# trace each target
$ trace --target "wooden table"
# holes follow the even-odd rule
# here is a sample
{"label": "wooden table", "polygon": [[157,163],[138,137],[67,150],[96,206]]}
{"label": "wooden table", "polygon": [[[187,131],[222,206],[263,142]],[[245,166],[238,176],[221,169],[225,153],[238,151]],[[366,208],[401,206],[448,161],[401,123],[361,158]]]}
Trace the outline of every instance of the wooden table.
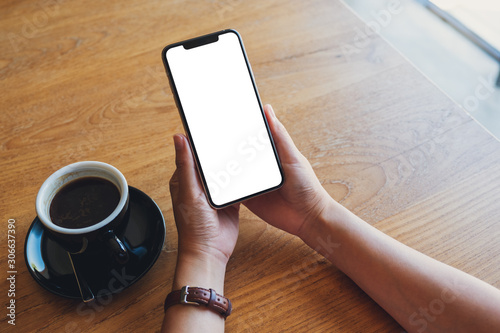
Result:
{"label": "wooden table", "polygon": [[[211,1],[86,1],[54,0],[37,2],[11,1],[1,4],[0,108],[2,113],[0,134],[1,232],[0,256],[2,305],[16,299],[16,327],[10,326],[4,313],[1,318],[0,331],[83,332],[137,332],[158,331],[163,320],[163,299],[170,290],[176,255],[176,236],[167,182],[174,170],[172,134],[183,131],[159,55],[166,44],[225,28],[235,28],[242,34],[264,103],[271,103],[304,155],[309,159],[326,189],[335,198],[371,224],[412,247],[500,287],[500,144],[378,36],[367,33],[366,26],[339,1],[319,0],[245,1],[241,0]],[[24,238],[36,214],[33,202],[43,180],[62,166],[81,160],[100,160],[120,168],[130,183],[156,200],[166,219],[166,243],[154,267],[138,282],[113,297],[108,303],[81,306],[79,301],[61,298],[40,287],[28,273],[23,256]],[[228,266],[225,293],[234,303],[234,314],[227,320],[227,332],[399,332],[403,329],[347,277],[296,238],[269,226],[243,209],[239,242]],[[7,234],[9,221],[15,221],[16,251],[15,297],[8,297]]]}

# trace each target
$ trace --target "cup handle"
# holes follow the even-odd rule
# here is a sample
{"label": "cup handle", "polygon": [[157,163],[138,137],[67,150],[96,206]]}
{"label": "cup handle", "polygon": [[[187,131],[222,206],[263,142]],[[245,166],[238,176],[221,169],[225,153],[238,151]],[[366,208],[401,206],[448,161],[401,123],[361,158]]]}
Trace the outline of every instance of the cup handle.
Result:
{"label": "cup handle", "polygon": [[129,259],[129,254],[123,242],[115,235],[113,231],[110,230],[105,234],[106,244],[108,247],[113,253],[113,255],[118,264],[122,264],[122,265],[127,263]]}

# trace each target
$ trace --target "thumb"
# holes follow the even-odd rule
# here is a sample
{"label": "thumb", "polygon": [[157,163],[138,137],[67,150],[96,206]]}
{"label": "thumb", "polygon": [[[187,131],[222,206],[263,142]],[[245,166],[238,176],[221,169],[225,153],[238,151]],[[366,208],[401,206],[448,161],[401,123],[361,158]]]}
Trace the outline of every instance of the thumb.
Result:
{"label": "thumb", "polygon": [[187,153],[187,139],[184,135],[180,134],[175,134],[173,137],[176,156],[175,154],[175,161],[177,169],[182,169],[186,167],[186,166],[189,167],[189,157]]}
{"label": "thumb", "polygon": [[177,134],[173,137],[176,156],[175,157],[176,169],[172,178],[172,180],[176,185],[184,187],[188,189],[193,189],[200,186],[198,181],[196,168],[192,154],[189,145],[187,138],[181,134]]}
{"label": "thumb", "polygon": [[298,163],[300,160],[301,153],[296,147],[292,139],[283,124],[277,118],[271,105],[268,104],[264,106],[265,115],[267,119],[280,160],[284,163],[292,163],[290,164]]}

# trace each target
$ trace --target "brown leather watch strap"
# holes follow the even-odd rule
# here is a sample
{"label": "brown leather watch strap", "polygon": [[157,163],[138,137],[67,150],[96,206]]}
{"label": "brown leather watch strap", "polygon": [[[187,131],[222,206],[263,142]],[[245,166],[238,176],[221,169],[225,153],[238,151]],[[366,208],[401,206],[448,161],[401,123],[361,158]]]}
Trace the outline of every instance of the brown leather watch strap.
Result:
{"label": "brown leather watch strap", "polygon": [[212,289],[208,289],[197,287],[184,286],[179,290],[173,291],[167,295],[164,305],[165,312],[170,306],[178,304],[199,305],[203,305],[218,313],[225,319],[231,313],[232,307],[230,300],[223,296],[218,294]]}

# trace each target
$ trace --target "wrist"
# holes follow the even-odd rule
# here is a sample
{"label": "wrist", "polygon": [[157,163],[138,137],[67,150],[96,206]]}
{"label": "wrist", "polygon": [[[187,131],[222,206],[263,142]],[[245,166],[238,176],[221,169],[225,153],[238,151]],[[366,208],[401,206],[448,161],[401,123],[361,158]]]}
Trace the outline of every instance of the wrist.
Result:
{"label": "wrist", "polygon": [[[332,237],[334,237],[337,242],[337,233],[334,232],[348,217],[350,213],[347,209],[333,199],[323,206],[324,207],[314,220],[310,222],[301,229],[301,233],[298,235],[307,245],[328,257],[327,253],[321,251],[323,247],[329,247],[324,244],[330,244],[334,248],[336,243],[334,245]],[[333,249],[327,249],[327,252],[331,251]]]}
{"label": "wrist", "polygon": [[[182,295],[182,287],[187,286],[208,289],[212,289],[220,295],[224,295],[224,282],[226,262],[214,257],[215,256],[183,252],[179,250],[173,284],[172,288],[172,292],[180,290]],[[210,331],[218,331],[222,332],[224,329],[224,318],[208,306],[197,306],[178,304],[170,305],[168,296],[165,301],[166,311],[162,330],[166,332],[182,330],[184,332],[196,332],[200,330],[200,323],[204,323]],[[191,291],[184,289],[189,295]]]}
{"label": "wrist", "polygon": [[301,239],[307,244],[311,246],[312,241],[322,234],[325,230],[325,226],[331,222],[331,218],[334,211],[338,209],[337,206],[341,206],[334,200],[329,196],[319,200],[314,211],[314,213],[310,213],[307,219],[301,226],[296,235]]}
{"label": "wrist", "polygon": [[227,261],[221,259],[216,256],[209,254],[196,254],[179,251],[177,261],[175,274],[173,284],[173,290],[177,290],[186,285],[197,287],[211,288],[222,294],[223,293],[225,273]]}
{"label": "wrist", "polygon": [[214,242],[207,242],[210,244],[205,244],[206,242],[197,242],[189,239],[183,236],[179,236],[178,253],[179,258],[182,257],[190,258],[192,259],[197,258],[201,260],[218,261],[224,265],[226,265],[230,257],[232,250],[226,249],[221,249],[217,246],[213,246],[211,243],[216,243]]}

